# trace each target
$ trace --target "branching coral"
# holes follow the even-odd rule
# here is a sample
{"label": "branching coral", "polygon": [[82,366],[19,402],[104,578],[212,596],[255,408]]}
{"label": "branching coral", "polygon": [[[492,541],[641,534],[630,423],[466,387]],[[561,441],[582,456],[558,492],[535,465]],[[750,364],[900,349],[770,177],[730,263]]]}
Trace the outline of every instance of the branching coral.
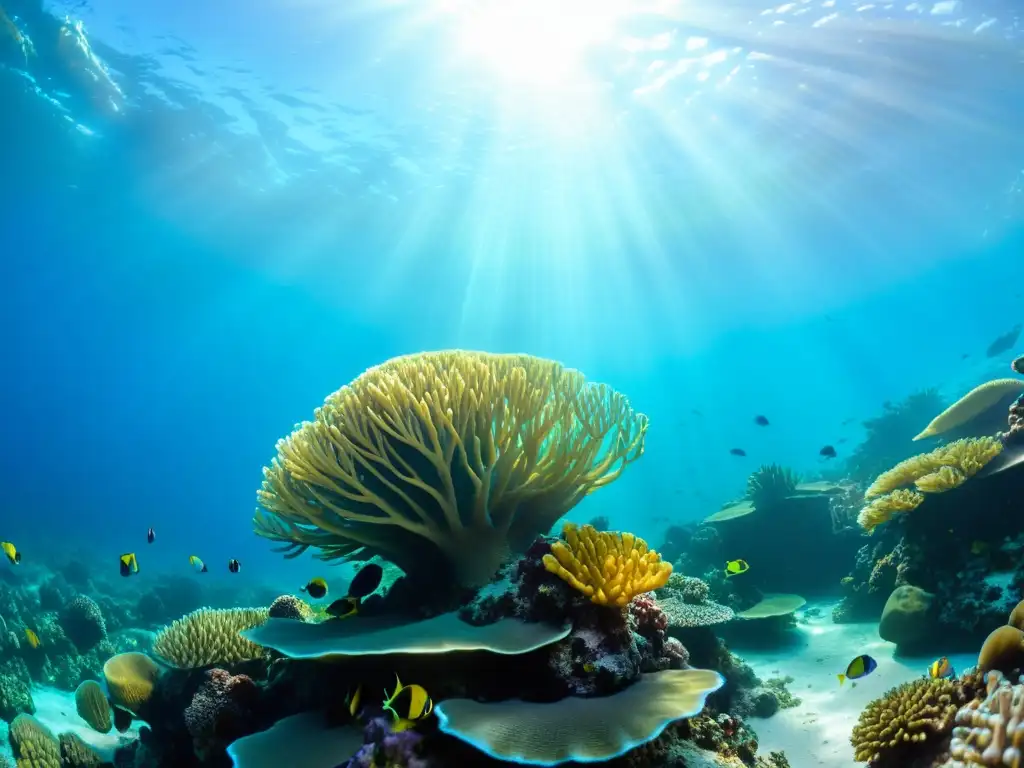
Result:
{"label": "branching coral", "polygon": [[950,759],[942,768],[966,768],[970,765],[1005,766],[1016,768],[1024,762],[1024,684],[1012,685],[998,672],[989,672],[986,681],[986,699],[970,701],[957,712],[950,749]]}
{"label": "branching coral", "polygon": [[266,609],[254,608],[215,609],[204,608],[187,615],[161,630],[154,641],[153,652],[171,665],[183,669],[192,669],[215,665],[226,665],[264,657],[265,651],[261,647],[241,637],[238,632],[262,625],[269,615]]}
{"label": "branching coral", "polygon": [[851,740],[857,762],[870,762],[882,759],[893,759],[896,765],[906,764],[896,759],[906,747],[930,740],[939,741],[949,732],[958,708],[964,703],[964,693],[956,680],[922,678],[891,689],[866,707],[853,730]]}
{"label": "branching coral", "polygon": [[314,416],[277,444],[277,456],[266,470],[254,521],[257,534],[281,543],[289,558],[318,547],[320,559],[384,557],[408,572],[423,571],[440,559],[463,585],[486,583],[509,551],[523,549],[591,492],[615,480],[643,451],[648,418],[633,411],[626,397],[604,385],[589,384],[581,373],[539,357],[445,350],[396,358],[373,368],[327,398]]}
{"label": "branching coral", "polygon": [[939,471],[946,466],[956,470],[966,479],[972,477],[1001,452],[1002,448],[1001,442],[991,437],[961,439],[927,453],[917,455],[903,461],[877,477],[865,494],[866,498],[875,498],[899,488],[912,485],[925,476]]}
{"label": "branching coral", "polygon": [[795,492],[798,480],[797,476],[790,470],[775,464],[762,466],[748,477],[746,496],[753,504],[756,509],[766,509],[783,502],[787,496]]}
{"label": "branching coral", "polygon": [[858,523],[864,530],[871,532],[876,526],[889,520],[894,513],[911,511],[924,502],[924,497],[921,493],[904,489],[899,489],[874,499],[859,512],[857,519]]}
{"label": "branching coral", "polygon": [[578,528],[572,524],[566,524],[564,531],[566,541],[552,544],[552,553],[543,557],[544,567],[598,604],[626,606],[634,596],[665,586],[672,571],[672,565],[662,561],[659,554],[649,550],[645,541],[629,533],[601,532],[588,525]]}

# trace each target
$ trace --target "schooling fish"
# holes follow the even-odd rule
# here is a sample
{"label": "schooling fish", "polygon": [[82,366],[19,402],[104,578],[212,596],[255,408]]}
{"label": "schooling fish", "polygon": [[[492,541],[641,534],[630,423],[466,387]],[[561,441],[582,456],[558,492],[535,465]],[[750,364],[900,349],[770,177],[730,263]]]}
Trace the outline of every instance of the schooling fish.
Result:
{"label": "schooling fish", "polygon": [[152,544],[155,540],[155,533],[154,528],[150,527],[147,532],[147,543]]}
{"label": "schooling fish", "polygon": [[841,687],[846,679],[855,680],[867,676],[876,669],[878,663],[870,656],[865,654],[855,657],[849,664],[845,672],[837,675]]}
{"label": "schooling fish", "polygon": [[754,423],[759,426],[769,426],[769,420],[763,415],[758,415],[754,417]]}
{"label": "schooling fish", "polygon": [[747,455],[744,449],[740,448],[732,448],[729,452],[732,456],[744,457]]}
{"label": "schooling fish", "polygon": [[315,599],[323,598],[328,593],[328,586],[326,581],[320,577],[313,577],[301,590],[307,593],[311,597]]}
{"label": "schooling fish", "polygon": [[21,563],[21,554],[11,542],[0,542],[0,549],[10,562],[12,564],[17,565]]}
{"label": "schooling fish", "polygon": [[207,573],[208,569],[207,567],[200,558],[192,554],[189,558],[189,563],[197,572],[202,573]]}
{"label": "schooling fish", "polygon": [[139,572],[139,568],[136,557],[134,553],[127,553],[120,556],[120,574],[124,577],[128,577]]}
{"label": "schooling fish", "polygon": [[956,673],[948,658],[944,656],[929,664],[928,673],[930,678],[938,679],[947,678],[956,678]]}
{"label": "schooling fish", "polygon": [[828,459],[836,458],[837,453],[834,447],[830,445],[826,445],[819,450],[819,455]]}
{"label": "schooling fish", "polygon": [[433,702],[424,688],[418,685],[403,686],[400,680],[396,674],[396,687],[390,695],[385,691],[384,710],[392,713],[395,720],[392,726],[392,732],[400,732],[412,727],[429,716],[433,708]]}
{"label": "schooling fish", "polygon": [[26,627],[24,631],[26,639],[31,648],[35,649],[40,646],[41,642],[36,633],[32,630]]}
{"label": "schooling fish", "polygon": [[729,577],[742,574],[749,570],[749,565],[744,559],[736,559],[727,562],[725,568],[726,576]]}
{"label": "schooling fish", "polygon": [[230,559],[228,563],[228,568],[229,572],[234,573],[238,573],[240,570],[240,562],[236,559]]}

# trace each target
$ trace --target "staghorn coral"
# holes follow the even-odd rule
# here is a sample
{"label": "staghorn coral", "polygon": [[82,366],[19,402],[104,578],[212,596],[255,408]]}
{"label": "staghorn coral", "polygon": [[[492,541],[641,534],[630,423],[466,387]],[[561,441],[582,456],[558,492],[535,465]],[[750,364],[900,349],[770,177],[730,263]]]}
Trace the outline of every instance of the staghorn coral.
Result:
{"label": "staghorn coral", "polygon": [[1002,442],[989,436],[980,438],[965,438],[937,448],[930,452],[914,456],[901,462],[894,467],[878,476],[865,493],[867,499],[878,497],[905,486],[909,486],[928,475],[938,472],[944,467],[950,467],[968,479],[973,476],[1002,451]]}
{"label": "staghorn coral", "polygon": [[47,727],[42,724],[31,715],[21,714],[10,724],[9,739],[14,751],[17,768],[61,768],[61,752],[58,740]]}
{"label": "staghorn coral", "polygon": [[79,685],[75,692],[76,712],[94,730],[100,733],[106,733],[110,731],[112,724],[110,708],[106,697],[99,683],[89,680]]}
{"label": "staghorn coral", "polygon": [[941,768],[966,768],[971,765],[1006,766],[1010,768],[1018,768],[1024,761],[1024,685],[1012,685],[998,672],[989,672],[986,676],[986,697],[982,700],[974,700],[961,707],[956,714],[950,747],[950,759]]}
{"label": "staghorn coral", "polygon": [[775,464],[763,465],[749,476],[747,481],[746,498],[751,501],[756,510],[766,509],[784,502],[788,496],[795,492],[798,481],[796,474],[789,469]]}
{"label": "staghorn coral", "polygon": [[904,759],[909,748],[917,749],[922,742],[941,744],[951,728],[957,709],[966,702],[965,694],[959,682],[954,680],[924,678],[909,682],[888,690],[882,697],[871,702],[862,712],[851,736],[856,762],[890,762],[894,765],[905,765],[910,762]]}
{"label": "staghorn coral", "polygon": [[924,501],[924,497],[921,493],[904,489],[898,489],[879,497],[875,498],[860,511],[857,517],[858,524],[866,531],[870,533],[877,526],[891,519],[892,515],[898,512],[907,512],[917,508]]}
{"label": "staghorn coral", "polygon": [[268,618],[267,608],[243,608],[221,609],[203,608],[186,615],[158,633],[153,646],[154,653],[169,664],[181,669],[193,669],[216,665],[227,665],[264,657],[265,651],[259,646],[240,637],[239,633],[263,624]]}
{"label": "staghorn coral", "polygon": [[137,714],[141,708],[150,698],[160,673],[159,667],[149,656],[135,651],[118,654],[107,660],[103,667],[103,675],[109,694],[110,703],[133,714]]}
{"label": "staghorn coral", "polygon": [[1007,378],[990,381],[977,386],[933,419],[924,430],[914,437],[914,441],[946,433],[968,422],[997,403],[1005,397],[1020,393],[1024,388],[1024,380]]}
{"label": "staghorn coral", "polygon": [[578,527],[570,523],[564,526],[565,541],[552,544],[551,553],[542,557],[545,568],[591,599],[595,604],[626,606],[634,596],[665,586],[672,571],[672,565],[662,561],[658,553],[649,550],[645,541],[629,533],[600,532],[590,526]]}
{"label": "staghorn coral", "polygon": [[321,559],[384,557],[407,572],[439,573],[434,565],[442,564],[459,583],[473,587],[487,582],[511,550],[522,551],[589,493],[615,480],[627,465],[642,456],[648,418],[633,411],[626,397],[606,386],[588,383],[581,373],[530,355],[502,355],[454,350],[401,356],[370,369],[325,400],[314,416],[277,444],[277,456],[265,471],[254,523],[257,534],[282,544],[289,558],[315,546]]}

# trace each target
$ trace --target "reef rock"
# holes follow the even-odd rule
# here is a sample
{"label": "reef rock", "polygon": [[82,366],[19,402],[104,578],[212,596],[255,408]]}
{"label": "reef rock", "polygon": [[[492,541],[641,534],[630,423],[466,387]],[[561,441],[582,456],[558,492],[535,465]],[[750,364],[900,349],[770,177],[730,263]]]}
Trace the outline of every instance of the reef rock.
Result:
{"label": "reef rock", "polygon": [[934,602],[934,595],[922,589],[909,585],[903,585],[894,589],[884,606],[879,624],[879,636],[884,640],[900,646],[912,645],[922,639],[927,633],[931,623],[931,609]]}

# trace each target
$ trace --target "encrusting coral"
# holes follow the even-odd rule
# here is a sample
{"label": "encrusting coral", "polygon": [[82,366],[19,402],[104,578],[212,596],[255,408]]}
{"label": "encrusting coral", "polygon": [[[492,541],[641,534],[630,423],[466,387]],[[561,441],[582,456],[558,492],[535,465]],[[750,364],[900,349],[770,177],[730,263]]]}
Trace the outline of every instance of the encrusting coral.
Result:
{"label": "encrusting coral", "polygon": [[455,350],[402,356],[372,368],[326,399],[314,416],[277,444],[277,456],[265,471],[254,523],[257,534],[284,545],[281,549],[291,558],[314,546],[323,560],[379,555],[407,572],[438,573],[437,565],[445,566],[457,582],[471,587],[486,583],[511,551],[523,551],[589,493],[615,480],[627,465],[642,455],[648,418],[633,411],[626,397],[606,386],[588,383],[582,374],[552,361],[521,354],[504,355]]}
{"label": "encrusting coral", "polygon": [[259,608],[209,609],[205,608],[193,612],[181,618],[159,632],[153,644],[153,652],[167,663],[181,669],[192,669],[216,665],[224,665],[261,658],[265,652],[261,647],[242,638],[240,632],[263,624],[268,619],[268,610]]}
{"label": "encrusting coral", "polygon": [[545,568],[591,599],[593,603],[624,607],[637,595],[665,586],[672,572],[672,565],[663,561],[657,552],[650,551],[645,541],[629,533],[598,531],[590,525],[579,527],[567,523],[563,531],[565,542],[555,542],[551,547],[551,553],[542,557]]}
{"label": "encrusting coral", "polygon": [[857,762],[891,761],[892,765],[904,765],[899,759],[906,749],[930,740],[941,741],[951,728],[958,707],[965,703],[965,694],[957,680],[922,678],[894,687],[865,707],[852,733],[851,740]]}

